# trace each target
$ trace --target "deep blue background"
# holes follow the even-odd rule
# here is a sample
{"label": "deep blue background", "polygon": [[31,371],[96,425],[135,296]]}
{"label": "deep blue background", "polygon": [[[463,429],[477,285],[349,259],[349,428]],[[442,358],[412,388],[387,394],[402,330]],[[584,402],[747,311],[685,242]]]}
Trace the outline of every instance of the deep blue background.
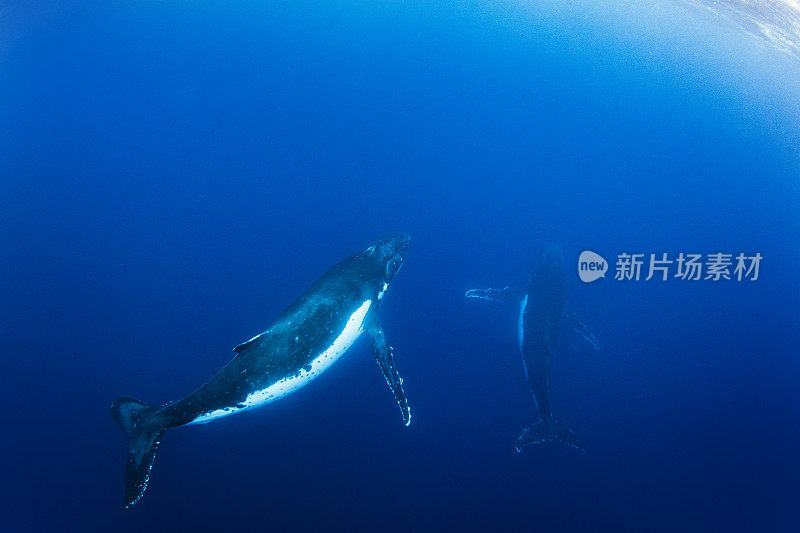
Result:
{"label": "deep blue background", "polygon": [[[302,6],[280,2],[111,3],[11,4],[0,10],[0,312],[2,396],[0,527],[3,531],[105,531],[449,528],[626,531],[797,531],[799,527],[800,260],[800,139],[797,61],[749,42],[718,42],[732,35],[721,27],[697,38],[704,19],[676,19],[674,36],[651,19],[623,9],[606,17],[550,3],[538,11],[508,4],[323,2]],[[261,331],[327,267],[390,230],[414,235],[409,257],[383,304],[382,319],[411,402],[414,423],[406,429],[364,340],[311,386],[262,410],[165,434],[145,499],[133,510],[120,509],[126,440],[107,412],[112,400],[124,393],[158,405],[191,392],[229,360],[231,347]],[[465,288],[522,283],[543,248],[559,244],[571,263],[587,247],[612,258],[619,252],[760,252],[765,258],[757,283],[616,282],[610,279],[583,286],[570,269],[570,304],[599,335],[604,348],[597,354],[568,336],[552,367],[553,410],[587,442],[587,456],[552,444],[514,454],[513,439],[535,416],[516,349],[514,308],[463,299]]]}

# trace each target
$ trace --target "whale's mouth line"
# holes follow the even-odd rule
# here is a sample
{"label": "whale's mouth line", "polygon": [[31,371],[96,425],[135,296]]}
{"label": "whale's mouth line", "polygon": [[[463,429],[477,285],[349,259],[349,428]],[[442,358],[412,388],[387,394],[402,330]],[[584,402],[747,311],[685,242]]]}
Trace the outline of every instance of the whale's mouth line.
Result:
{"label": "whale's mouth line", "polygon": [[399,271],[404,263],[405,255],[408,249],[410,241],[410,236],[407,234],[402,234],[399,242],[396,246],[396,248],[389,259],[386,264],[385,281],[386,283],[390,283]]}
{"label": "whale's mouth line", "polygon": [[388,262],[386,268],[386,284],[392,281],[402,267],[404,261],[404,257],[403,250],[398,250]]}

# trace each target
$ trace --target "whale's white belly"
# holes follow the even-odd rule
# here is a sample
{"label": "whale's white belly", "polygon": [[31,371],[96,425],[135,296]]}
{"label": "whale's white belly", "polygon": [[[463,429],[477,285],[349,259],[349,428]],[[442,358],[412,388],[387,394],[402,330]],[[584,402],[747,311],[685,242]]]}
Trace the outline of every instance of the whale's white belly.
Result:
{"label": "whale's white belly", "polygon": [[349,318],[344,328],[331,345],[311,361],[308,370],[304,368],[297,373],[287,377],[261,390],[253,391],[239,404],[200,414],[189,424],[205,423],[217,418],[225,416],[263,405],[287,395],[301,388],[317,377],[334,363],[342,354],[346,352],[363,332],[363,323],[366,315],[371,305],[371,300],[366,300]]}

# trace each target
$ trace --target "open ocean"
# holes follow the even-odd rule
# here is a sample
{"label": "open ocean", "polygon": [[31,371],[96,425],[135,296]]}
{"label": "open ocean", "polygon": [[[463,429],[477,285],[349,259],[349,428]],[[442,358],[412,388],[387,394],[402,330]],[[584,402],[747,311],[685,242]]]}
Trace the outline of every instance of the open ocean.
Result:
{"label": "open ocean", "polygon": [[[9,0],[0,11],[0,532],[321,531],[795,532],[800,530],[800,65],[797,2],[773,0],[769,19],[754,23],[761,10],[735,11],[736,3],[604,0],[477,2],[257,1],[31,2]],[[412,235],[406,259],[381,304],[380,315],[414,417],[406,428],[365,336],[310,385],[261,409],[165,433],[143,499],[131,509],[122,508],[127,439],[108,412],[116,397],[130,395],[157,407],[179,399],[205,383],[233,357],[232,347],[260,333],[329,267],[392,231]],[[550,360],[550,398],[555,416],[585,442],[586,454],[553,441],[514,451],[519,431],[538,420],[517,346],[519,305],[466,299],[467,289],[523,287],[545,251],[557,248],[564,258],[566,305],[599,339],[600,351],[565,329]],[[676,277],[679,254],[732,254],[728,280]],[[606,276],[589,283],[579,280],[578,257],[591,250],[608,262]],[[614,279],[623,255],[643,254],[641,279]],[[761,258],[757,280],[736,277],[738,254]],[[650,254],[673,261],[666,280],[647,277]]]}

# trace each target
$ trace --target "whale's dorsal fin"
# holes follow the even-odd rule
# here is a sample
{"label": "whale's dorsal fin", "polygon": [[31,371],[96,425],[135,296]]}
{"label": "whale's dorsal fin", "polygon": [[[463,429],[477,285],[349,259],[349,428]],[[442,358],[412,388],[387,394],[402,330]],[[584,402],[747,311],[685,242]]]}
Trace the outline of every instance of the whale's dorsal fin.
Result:
{"label": "whale's dorsal fin", "polygon": [[259,341],[264,334],[262,333],[234,347],[233,351],[238,354],[241,353]]}

